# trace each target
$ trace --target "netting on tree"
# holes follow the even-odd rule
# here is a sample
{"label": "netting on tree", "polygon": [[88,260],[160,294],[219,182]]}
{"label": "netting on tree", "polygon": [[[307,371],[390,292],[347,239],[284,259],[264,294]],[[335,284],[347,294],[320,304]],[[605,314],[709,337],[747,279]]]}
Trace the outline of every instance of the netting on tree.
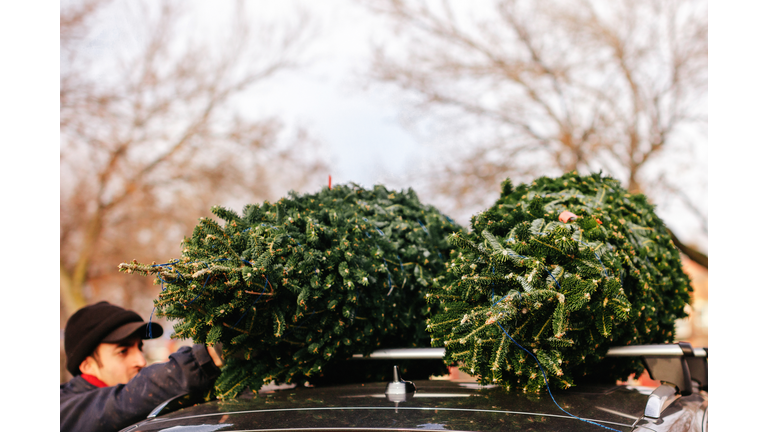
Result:
{"label": "netting on tree", "polygon": [[121,271],[155,274],[162,289],[155,303],[159,315],[175,320],[175,337],[192,339],[195,343],[222,343],[226,364],[216,385],[217,397],[230,398],[248,388],[255,391],[268,382],[295,382],[323,374],[323,367],[356,354],[367,354],[378,348],[430,346],[425,321],[431,306],[425,302],[426,288],[441,278],[449,255],[447,236],[462,229],[433,207],[422,204],[412,190],[397,193],[376,185],[371,191],[354,185],[340,185],[312,194],[300,195],[292,193],[276,202],[245,206],[242,215],[218,206],[211,211],[226,222],[222,225],[203,217],[190,238],[183,239],[181,258],[165,264],[122,263]]}
{"label": "netting on tree", "polygon": [[478,377],[481,383],[495,383],[534,392],[544,388],[545,380],[538,364],[521,347],[536,355],[550,382],[564,388],[573,386],[577,378],[596,373],[613,380],[643,371],[639,360],[606,361],[604,357],[609,347],[619,345],[673,342],[675,319],[686,316],[684,306],[688,303],[691,289],[688,277],[683,273],[678,252],[665,227],[643,195],[627,193],[616,180],[596,174],[585,176],[572,173],[556,178],[543,177],[514,187],[508,179],[502,183],[501,197],[492,207],[472,218],[470,234],[458,232],[449,237],[455,247],[445,281],[427,294],[429,302],[440,306],[428,322],[433,346],[446,348],[446,362],[458,362],[463,370]]}

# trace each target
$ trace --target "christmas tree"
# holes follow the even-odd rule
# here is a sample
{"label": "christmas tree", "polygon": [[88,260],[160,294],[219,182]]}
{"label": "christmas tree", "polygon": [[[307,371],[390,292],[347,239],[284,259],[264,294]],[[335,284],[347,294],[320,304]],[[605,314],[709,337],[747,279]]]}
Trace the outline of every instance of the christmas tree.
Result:
{"label": "christmas tree", "polygon": [[[616,180],[596,174],[585,176],[572,173],[558,178],[543,177],[514,187],[508,179],[502,183],[501,197],[492,207],[472,218],[470,234],[455,232],[449,239],[455,247],[445,281],[428,294],[428,300],[439,307],[437,314],[428,320],[433,346],[446,348],[446,362],[460,362],[461,369],[476,376],[481,383],[495,383],[532,392],[540,391],[545,385],[544,370],[549,381],[563,388],[572,387],[577,379],[594,373],[612,379],[621,379],[643,370],[640,360],[605,361],[604,357],[609,347],[619,345],[673,342],[675,320],[685,316],[684,308],[691,291],[689,280],[682,270],[679,255],[665,227],[643,195],[627,193]],[[538,357],[538,363],[526,350]]]}
{"label": "christmas tree", "polygon": [[209,345],[221,342],[226,363],[215,388],[218,398],[232,398],[247,388],[256,391],[266,382],[301,382],[322,375],[327,365],[329,370],[353,354],[367,354],[378,348],[430,346],[425,323],[430,307],[425,300],[426,288],[441,278],[447,264],[449,235],[462,229],[430,205],[423,205],[413,191],[393,192],[380,185],[369,190],[353,185],[340,185],[312,194],[300,195],[292,193],[276,202],[245,206],[242,216],[222,207],[213,207],[212,213],[225,221],[223,226],[209,218],[202,218],[190,238],[183,239],[181,257],[166,264],[121,263],[120,270],[156,276],[163,289],[155,303],[159,315],[175,320],[174,336]]}

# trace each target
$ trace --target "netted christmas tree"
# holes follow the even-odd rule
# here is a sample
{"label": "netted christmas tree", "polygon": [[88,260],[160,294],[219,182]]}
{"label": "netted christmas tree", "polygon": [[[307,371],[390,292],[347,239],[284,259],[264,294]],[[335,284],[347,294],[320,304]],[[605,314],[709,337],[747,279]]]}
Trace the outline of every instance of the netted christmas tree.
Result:
{"label": "netted christmas tree", "polygon": [[448,235],[462,229],[430,205],[423,205],[413,191],[393,192],[380,185],[369,190],[353,185],[340,185],[312,194],[300,195],[293,193],[273,204],[247,205],[241,215],[219,206],[211,211],[225,222],[223,226],[209,218],[202,218],[190,238],[183,239],[181,258],[162,264],[121,263],[121,271],[155,274],[162,289],[155,303],[159,315],[175,320],[175,336],[210,345],[221,341],[226,364],[215,387],[218,398],[231,398],[248,388],[255,392],[266,382],[300,382],[322,375],[326,367],[355,354],[368,354],[377,348],[430,346],[425,322],[430,307],[425,300],[426,288],[444,273],[449,253]]}
{"label": "netted christmas tree", "polygon": [[472,218],[470,234],[456,232],[449,240],[457,249],[452,255],[446,281],[428,294],[430,302],[439,306],[439,312],[427,322],[433,346],[446,348],[446,362],[460,362],[462,370],[477,376],[480,383],[494,383],[535,393],[545,387],[545,379],[536,360],[521,348],[536,355],[550,383],[568,389],[577,379],[594,374],[615,380],[643,370],[640,360],[608,360],[604,358],[609,347],[631,344],[664,343],[674,341],[675,319],[685,317],[684,306],[688,303],[691,289],[688,277],[682,271],[679,255],[665,227],[643,195],[627,193],[616,180],[596,174],[585,176],[572,173],[558,178],[543,178],[514,187],[509,180],[503,181],[501,197],[492,207]]}

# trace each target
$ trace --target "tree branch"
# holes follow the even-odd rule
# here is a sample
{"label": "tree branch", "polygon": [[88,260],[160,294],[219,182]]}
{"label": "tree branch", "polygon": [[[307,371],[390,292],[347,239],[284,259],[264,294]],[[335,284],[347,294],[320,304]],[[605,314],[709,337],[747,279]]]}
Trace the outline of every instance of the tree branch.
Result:
{"label": "tree branch", "polygon": [[687,256],[693,261],[707,269],[708,267],[708,256],[697,250],[696,249],[681,242],[678,238],[672,231],[668,229],[668,231],[674,243],[678,248],[683,253]]}

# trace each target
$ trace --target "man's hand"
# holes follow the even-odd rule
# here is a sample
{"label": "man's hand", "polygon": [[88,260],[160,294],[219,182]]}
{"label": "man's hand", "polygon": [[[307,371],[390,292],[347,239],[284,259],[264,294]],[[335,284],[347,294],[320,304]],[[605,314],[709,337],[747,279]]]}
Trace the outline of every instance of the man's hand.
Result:
{"label": "man's hand", "polygon": [[207,350],[213,361],[216,366],[220,368],[224,365],[221,355],[222,344],[220,342],[213,346],[207,346]]}

